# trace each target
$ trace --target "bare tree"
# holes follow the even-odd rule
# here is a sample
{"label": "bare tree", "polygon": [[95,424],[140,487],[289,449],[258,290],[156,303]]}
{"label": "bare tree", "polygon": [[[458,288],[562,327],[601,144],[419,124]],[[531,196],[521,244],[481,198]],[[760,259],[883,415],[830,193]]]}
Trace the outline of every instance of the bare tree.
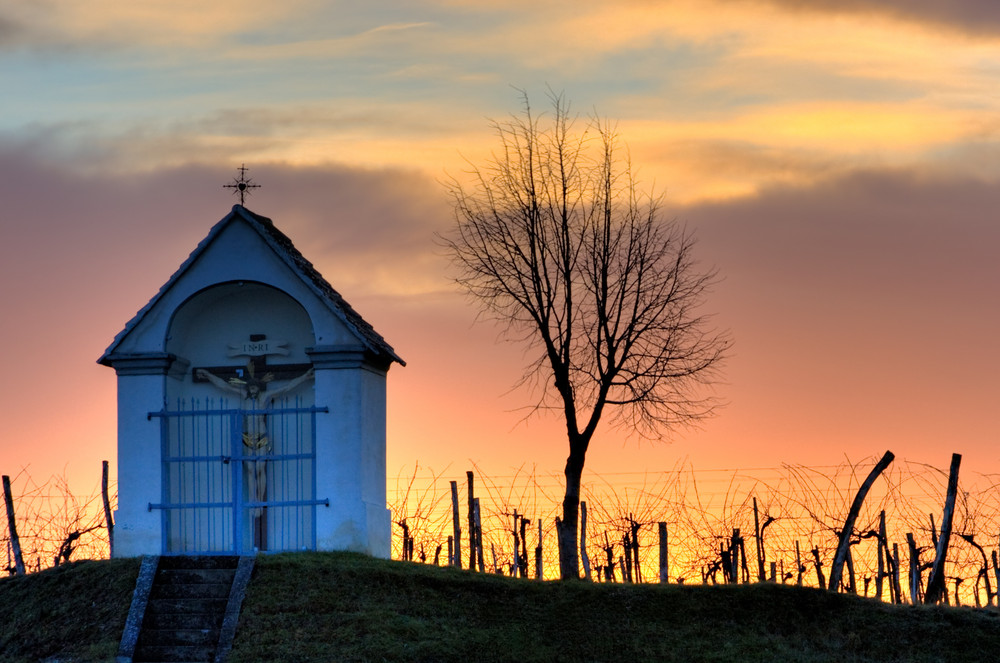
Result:
{"label": "bare tree", "polygon": [[565,493],[558,530],[561,577],[578,577],[577,527],[581,478],[588,447],[607,408],[613,422],[656,440],[667,431],[710,414],[717,402],[700,390],[713,376],[730,343],[727,335],[713,330],[699,309],[715,273],[699,270],[693,255],[693,237],[680,226],[663,218],[659,196],[643,194],[613,127],[605,119],[593,118],[579,134],[564,98],[552,94],[552,111],[544,127],[524,96],[524,113],[494,126],[501,146],[483,168],[473,167],[469,186],[454,179],[449,186],[457,221],[454,232],[444,240],[459,270],[457,280],[478,303],[484,314],[504,324],[508,339],[526,343],[538,356],[524,372],[524,382],[538,386],[536,409],[556,409],[564,415],[570,449],[565,468]]}

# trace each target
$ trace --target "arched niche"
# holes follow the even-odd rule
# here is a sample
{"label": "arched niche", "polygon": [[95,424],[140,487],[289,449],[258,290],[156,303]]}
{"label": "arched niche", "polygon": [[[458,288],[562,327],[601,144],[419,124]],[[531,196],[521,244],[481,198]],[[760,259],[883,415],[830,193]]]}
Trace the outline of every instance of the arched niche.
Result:
{"label": "arched niche", "polygon": [[[259,366],[273,367],[277,384],[291,376],[280,373],[283,366],[298,372],[311,361],[305,351],[316,343],[312,322],[305,308],[295,299],[280,289],[259,282],[239,281],[215,285],[198,292],[178,307],[170,323],[165,345],[166,351],[179,359],[186,369],[177,380],[168,380],[167,393],[168,408],[177,399],[203,399],[223,395],[208,382],[196,379],[195,374],[199,368],[242,368],[252,360]],[[304,384],[295,394],[304,398],[307,405],[312,405],[311,388]]]}

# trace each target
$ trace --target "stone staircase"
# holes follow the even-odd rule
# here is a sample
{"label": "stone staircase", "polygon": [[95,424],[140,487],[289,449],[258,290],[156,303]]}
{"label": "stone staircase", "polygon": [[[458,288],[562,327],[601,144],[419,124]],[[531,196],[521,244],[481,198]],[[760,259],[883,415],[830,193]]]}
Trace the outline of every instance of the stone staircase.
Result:
{"label": "stone staircase", "polygon": [[[159,558],[144,605],[137,608],[143,614],[129,617],[140,624],[134,637],[131,652],[126,651],[125,637],[118,659],[137,663],[168,662],[174,663],[215,662],[224,661],[231,646],[242,598],[254,559],[228,556],[180,557],[164,556]],[[133,609],[141,591],[137,585]]]}

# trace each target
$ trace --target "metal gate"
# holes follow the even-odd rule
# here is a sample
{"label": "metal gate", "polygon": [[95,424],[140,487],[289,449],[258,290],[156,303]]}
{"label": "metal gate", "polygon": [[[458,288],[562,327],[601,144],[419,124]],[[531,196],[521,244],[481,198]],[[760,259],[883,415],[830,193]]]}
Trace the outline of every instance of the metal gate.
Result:
{"label": "metal gate", "polygon": [[162,504],[149,504],[149,508],[162,510],[163,554],[243,554],[259,551],[315,550],[316,543],[316,505],[329,505],[329,499],[317,499],[315,464],[315,414],[328,412],[327,408],[288,406],[249,410],[228,407],[224,398],[215,409],[210,399],[202,409],[197,401],[174,409],[148,413],[161,420]]}

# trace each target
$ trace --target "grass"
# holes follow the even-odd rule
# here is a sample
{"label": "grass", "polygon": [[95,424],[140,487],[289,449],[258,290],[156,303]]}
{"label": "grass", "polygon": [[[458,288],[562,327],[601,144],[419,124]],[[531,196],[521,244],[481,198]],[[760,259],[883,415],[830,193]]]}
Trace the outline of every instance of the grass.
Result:
{"label": "grass", "polygon": [[896,661],[983,661],[983,653],[1000,649],[1000,619],[994,611],[887,605],[879,602],[812,589],[777,585],[703,586],[634,586],[528,582],[405,563],[389,563],[352,555],[295,554],[259,558],[244,608],[230,662],[279,661],[721,661],[881,662]]}
{"label": "grass", "polygon": [[0,579],[0,659],[6,663],[38,663],[42,661],[113,661],[118,648],[139,569],[139,559],[76,562],[30,575]]}
{"label": "grass", "polygon": [[[777,585],[703,586],[634,586],[528,582],[400,562],[388,562],[345,553],[301,553],[259,557],[244,605],[230,663],[334,661],[644,661],[791,661],[802,662],[981,661],[1000,649],[1000,618],[994,610],[900,606],[812,589]],[[0,661],[113,661],[138,568],[137,559],[79,563],[30,576],[0,580]]]}

